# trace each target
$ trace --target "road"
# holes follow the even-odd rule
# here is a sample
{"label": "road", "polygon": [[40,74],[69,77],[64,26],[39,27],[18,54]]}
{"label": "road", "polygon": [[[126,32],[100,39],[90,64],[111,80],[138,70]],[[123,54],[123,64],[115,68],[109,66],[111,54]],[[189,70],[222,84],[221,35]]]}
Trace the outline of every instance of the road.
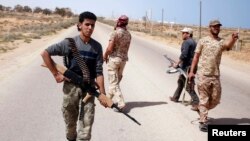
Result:
{"label": "road", "polygon": [[[207,141],[207,133],[200,132],[198,128],[198,114],[190,110],[190,106],[185,106],[179,103],[174,103],[169,101],[168,97],[172,95],[177,85],[178,74],[165,74],[169,64],[162,55],[167,54],[174,59],[178,58],[179,49],[133,34],[133,38],[129,55],[129,60],[124,71],[124,76],[121,84],[121,88],[127,104],[127,110],[129,114],[139,121],[143,125],[139,126],[122,114],[101,106],[96,99],[96,113],[92,133],[92,141],[168,141],[178,141],[182,140],[189,141]],[[11,141],[15,140],[22,141],[64,141],[65,137],[64,124],[61,111],[62,95],[62,84],[57,84],[47,69],[40,67],[42,60],[39,53],[50,44],[60,41],[66,37],[70,37],[79,33],[72,27],[59,35],[49,38],[44,39],[38,43],[36,47],[22,53],[11,58],[4,59],[0,57],[1,64],[0,83],[0,139],[6,141]],[[250,79],[249,70],[233,66],[224,58],[221,65],[222,95],[221,104],[217,107],[209,112],[209,117],[213,124],[250,124]],[[97,24],[93,37],[100,42],[105,50],[112,27],[101,24]],[[106,64],[104,64],[104,71],[106,86],[106,90],[108,85],[107,80]],[[62,62],[62,58],[54,57],[58,64]]]}

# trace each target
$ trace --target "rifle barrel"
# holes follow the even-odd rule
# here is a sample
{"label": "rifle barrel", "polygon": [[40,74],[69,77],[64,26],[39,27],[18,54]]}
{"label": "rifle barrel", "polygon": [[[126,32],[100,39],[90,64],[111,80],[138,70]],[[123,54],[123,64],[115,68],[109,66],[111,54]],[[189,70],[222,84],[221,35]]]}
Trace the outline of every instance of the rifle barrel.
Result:
{"label": "rifle barrel", "polygon": [[173,59],[169,58],[166,54],[164,55],[163,55],[166,59],[170,61],[170,63],[176,63]]}
{"label": "rifle barrel", "polygon": [[125,115],[137,124],[140,125],[142,124],[140,123],[136,120],[136,119],[132,117],[128,114],[122,111],[117,105],[113,104],[111,108],[113,108],[117,109],[117,110]]}

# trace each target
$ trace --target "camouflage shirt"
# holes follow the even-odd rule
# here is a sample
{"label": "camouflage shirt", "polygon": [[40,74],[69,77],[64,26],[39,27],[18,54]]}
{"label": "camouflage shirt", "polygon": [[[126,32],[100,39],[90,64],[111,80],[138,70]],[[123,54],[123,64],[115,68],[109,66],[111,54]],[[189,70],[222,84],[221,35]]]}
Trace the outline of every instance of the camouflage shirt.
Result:
{"label": "camouflage shirt", "polygon": [[111,58],[119,57],[120,58],[124,61],[127,61],[128,59],[128,52],[131,40],[131,35],[128,31],[121,28],[117,28],[119,29],[113,31],[110,37],[110,41],[114,41],[114,47],[113,51],[110,55]]}
{"label": "camouflage shirt", "polygon": [[222,39],[216,40],[212,38],[211,39],[210,35],[199,40],[195,52],[200,54],[197,73],[200,75],[211,76],[218,76],[220,75],[220,71],[219,67],[221,60],[222,52],[224,49],[224,40]]}

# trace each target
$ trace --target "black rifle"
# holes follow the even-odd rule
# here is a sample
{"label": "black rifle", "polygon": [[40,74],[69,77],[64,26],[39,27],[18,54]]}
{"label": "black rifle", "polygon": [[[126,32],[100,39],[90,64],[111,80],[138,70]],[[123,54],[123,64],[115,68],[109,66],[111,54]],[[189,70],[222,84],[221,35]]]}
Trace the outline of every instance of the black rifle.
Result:
{"label": "black rifle", "polygon": [[166,54],[164,55],[163,55],[171,64],[171,65],[175,63],[176,63],[173,59],[169,58]]}
{"label": "black rifle", "polygon": [[[65,67],[54,63],[55,66],[59,73],[63,74],[66,78],[66,80],[67,80],[79,86],[82,90],[87,92],[87,95],[83,98],[82,103],[82,104],[86,103],[86,102],[91,95],[92,95],[98,98],[100,95],[101,94],[97,91],[98,89],[98,85],[96,84],[91,85],[85,84],[84,83],[83,78],[74,72],[70,70],[69,70]],[[141,125],[137,120],[129,115],[123,111],[115,104],[110,99],[105,96],[106,100],[107,100],[108,106],[109,108],[113,108],[117,109],[117,110],[125,115],[139,125]],[[42,64],[43,67],[47,67],[46,64]],[[81,112],[80,115],[81,117]]]}
{"label": "black rifle", "polygon": [[[98,98],[100,94],[100,93],[96,90],[100,88],[98,86],[97,84],[93,85],[84,84],[83,78],[82,77],[78,75],[74,72],[70,70],[66,70],[63,75],[67,78],[70,79],[71,82],[78,85],[83,91],[85,91],[91,95],[92,95]],[[115,104],[109,99],[107,97],[107,101],[108,100],[110,104],[108,104],[110,108],[114,108],[117,109],[117,110],[125,115],[139,125],[141,125],[138,121],[126,113],[124,112]],[[98,87],[95,87],[96,86]]]}
{"label": "black rifle", "polygon": [[[183,94],[182,100],[182,104],[187,105],[191,102],[188,102],[188,104],[185,103],[185,93],[188,91],[186,90],[188,83],[188,78],[187,74],[184,70],[179,67],[181,66],[176,67],[178,68],[174,68],[167,70],[167,74],[168,72],[169,74],[178,72],[185,77],[184,87],[181,93],[182,96]],[[172,59],[170,58],[166,55],[162,55],[172,64],[168,67],[172,67],[174,63],[175,64],[176,62]]]}

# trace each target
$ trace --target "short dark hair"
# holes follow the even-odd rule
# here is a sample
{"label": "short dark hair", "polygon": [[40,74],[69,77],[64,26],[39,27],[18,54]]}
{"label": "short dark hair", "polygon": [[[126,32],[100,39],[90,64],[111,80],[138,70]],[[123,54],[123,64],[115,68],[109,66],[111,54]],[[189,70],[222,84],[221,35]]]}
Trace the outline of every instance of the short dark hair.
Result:
{"label": "short dark hair", "polygon": [[91,12],[87,11],[82,13],[79,15],[79,21],[81,24],[84,20],[85,19],[90,19],[96,21],[97,19],[96,15]]}

